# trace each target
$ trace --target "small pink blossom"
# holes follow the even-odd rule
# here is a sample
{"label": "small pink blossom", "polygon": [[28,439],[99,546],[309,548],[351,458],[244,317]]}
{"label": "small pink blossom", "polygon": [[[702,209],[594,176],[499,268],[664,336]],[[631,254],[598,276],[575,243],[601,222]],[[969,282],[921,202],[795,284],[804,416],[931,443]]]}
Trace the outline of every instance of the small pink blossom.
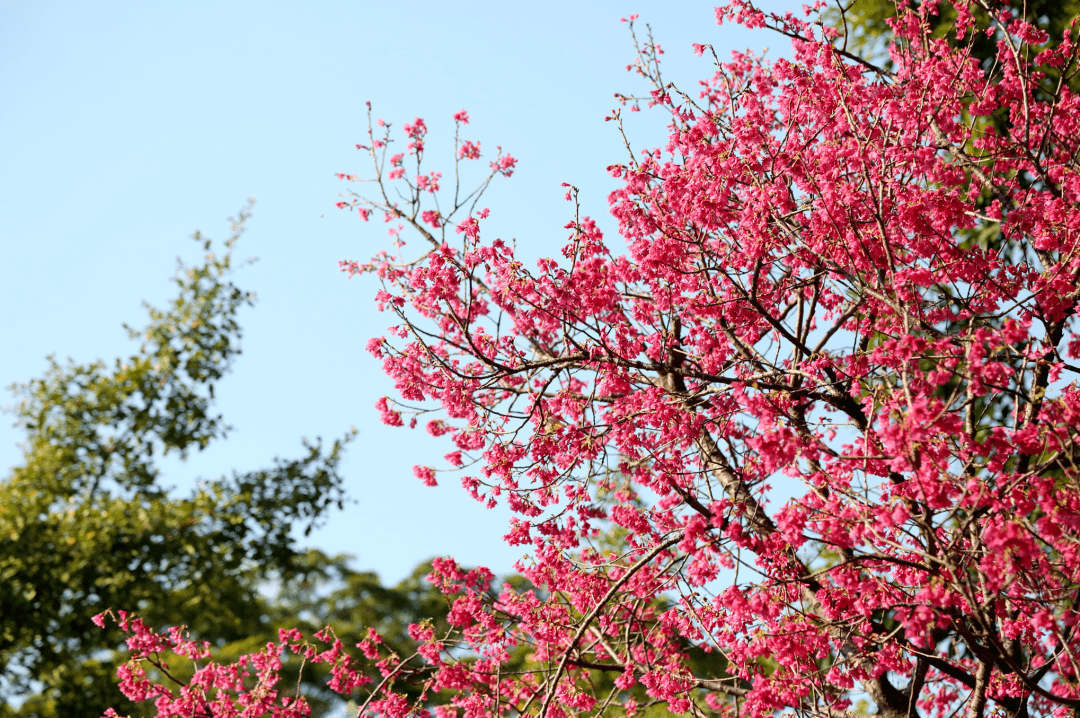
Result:
{"label": "small pink blossom", "polygon": [[441,225],[440,216],[438,211],[430,210],[426,210],[421,213],[421,220],[435,228],[439,228]]}
{"label": "small pink blossom", "polygon": [[432,487],[438,486],[435,478],[435,474],[432,468],[424,466],[413,466],[413,474],[422,481],[425,486]]}
{"label": "small pink blossom", "polygon": [[470,141],[464,141],[459,149],[458,154],[458,159],[479,159],[481,155],[480,143],[474,143]]}

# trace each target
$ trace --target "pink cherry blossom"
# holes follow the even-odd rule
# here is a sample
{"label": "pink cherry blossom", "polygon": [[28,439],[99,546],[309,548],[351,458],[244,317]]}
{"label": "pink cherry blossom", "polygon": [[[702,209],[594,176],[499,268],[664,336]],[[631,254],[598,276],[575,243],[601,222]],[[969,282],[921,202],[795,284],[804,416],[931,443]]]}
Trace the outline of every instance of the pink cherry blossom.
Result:
{"label": "pink cherry blossom", "polygon": [[[449,632],[409,628],[422,647],[415,658],[391,655],[374,633],[351,653],[320,633],[302,652],[335,667],[333,689],[358,701],[362,715],[503,718],[668,712],[729,717],[779,715],[851,718],[871,710],[889,718],[1062,716],[1080,711],[1080,395],[1076,312],[1080,283],[1080,101],[1050,70],[1076,67],[1080,48],[1069,36],[1053,47],[1039,28],[961,0],[900,8],[886,66],[850,55],[837,34],[812,17],[764,12],[746,0],[733,0],[716,10],[716,21],[770,29],[792,39],[792,58],[770,61],[746,52],[711,70],[692,95],[660,79],[660,46],[634,37],[639,56],[629,65],[652,89],[618,97],[622,105],[665,113],[670,131],[663,147],[636,148],[608,171],[620,184],[606,199],[620,239],[613,243],[578,206],[589,198],[570,185],[563,251],[528,268],[509,242],[486,236],[477,200],[495,176],[510,176],[518,161],[500,150],[475,187],[420,185],[375,148],[390,132],[369,120],[371,195],[349,194],[347,202],[395,221],[396,253],[341,267],[378,278],[377,308],[395,317],[387,338],[369,344],[400,397],[377,402],[384,424],[413,427],[422,413],[432,440],[452,445],[441,467],[416,466],[415,477],[434,485],[436,471],[459,472],[463,490],[487,506],[503,503],[515,514],[504,540],[529,552],[517,567],[532,589],[494,586],[491,572],[437,559],[429,580],[447,597]],[[278,656],[301,646],[296,634],[231,666],[219,666],[179,632],[157,632],[119,611],[133,658],[120,676],[125,693],[156,704],[160,715],[236,715],[210,705],[253,705],[273,715],[300,715],[304,707],[272,694]],[[201,661],[197,679],[177,690],[150,681],[145,666],[166,650]],[[946,39],[929,32],[929,12],[952,12],[958,20]],[[997,43],[997,63],[981,64],[967,50],[977,37]],[[404,126],[419,164],[427,126],[416,119]],[[426,697],[414,705],[393,686],[408,679],[423,685]],[[423,244],[416,256],[397,250],[407,229]],[[361,665],[377,668],[383,684],[364,683]],[[243,692],[227,682],[246,670]]]}

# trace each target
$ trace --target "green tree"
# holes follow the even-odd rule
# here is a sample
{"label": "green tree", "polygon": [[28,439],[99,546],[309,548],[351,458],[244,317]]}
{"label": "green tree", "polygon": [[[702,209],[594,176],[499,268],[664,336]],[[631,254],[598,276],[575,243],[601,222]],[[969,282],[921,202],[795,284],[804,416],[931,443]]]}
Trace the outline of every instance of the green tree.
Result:
{"label": "green tree", "polygon": [[0,715],[99,717],[109,705],[133,714],[139,711],[117,691],[114,677],[122,639],[120,632],[100,630],[90,619],[105,608],[137,610],[158,626],[184,624],[196,635],[213,636],[222,644],[258,633],[267,626],[269,605],[259,588],[267,580],[310,568],[294,545],[293,526],[311,528],[333,506],[341,506],[344,498],[339,463],[347,436],[328,445],[306,442],[300,458],[274,461],[272,467],[202,482],[189,496],[177,497],[162,486],[158,458],[173,453],[183,457],[225,436],[228,427],[213,410],[214,387],[240,352],[237,312],[254,297],[232,283],[233,248],[250,213],[246,208],[235,219],[223,252],[214,254],[211,241],[195,235],[207,255],[201,266],[180,266],[175,280],[178,295],[164,310],[150,307],[147,327],[127,332],[142,344],[136,354],[114,363],[61,363],[51,358],[45,376],[13,388],[21,399],[14,409],[17,425],[26,431],[25,456],[0,485]]}

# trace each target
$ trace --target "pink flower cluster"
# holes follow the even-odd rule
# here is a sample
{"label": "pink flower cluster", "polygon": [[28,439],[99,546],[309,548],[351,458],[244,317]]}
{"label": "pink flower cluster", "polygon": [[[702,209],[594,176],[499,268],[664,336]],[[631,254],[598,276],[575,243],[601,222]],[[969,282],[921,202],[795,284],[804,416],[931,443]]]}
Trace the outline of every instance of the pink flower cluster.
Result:
{"label": "pink flower cluster", "polygon": [[[279,718],[300,718],[312,714],[306,699],[299,695],[286,695],[278,685],[283,656],[290,653],[303,656],[308,663],[332,663],[335,680],[329,687],[347,695],[370,679],[350,668],[352,661],[343,652],[341,643],[328,634],[317,637],[331,647],[320,651],[313,644],[303,642],[298,630],[281,631],[279,643],[269,642],[263,651],[242,656],[236,663],[225,665],[210,660],[209,643],[187,640],[183,627],[174,627],[160,633],[149,629],[142,620],[123,611],[107,612],[94,617],[94,622],[103,628],[106,620],[115,620],[128,635],[127,643],[131,658],[118,671],[121,691],[134,702],[153,702],[157,715],[190,718],[253,718],[269,715]],[[170,679],[168,656],[195,662],[196,670],[186,683],[173,682],[177,687],[173,690],[148,678],[148,668]],[[104,718],[117,717],[115,711],[109,709]]]}

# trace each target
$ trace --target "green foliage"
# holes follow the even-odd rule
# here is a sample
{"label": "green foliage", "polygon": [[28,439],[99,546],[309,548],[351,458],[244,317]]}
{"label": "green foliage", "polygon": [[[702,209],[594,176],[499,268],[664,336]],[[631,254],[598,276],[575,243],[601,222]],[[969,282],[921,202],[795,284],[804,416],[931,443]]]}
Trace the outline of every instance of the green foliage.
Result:
{"label": "green foliage", "polygon": [[178,268],[176,297],[165,310],[149,307],[150,321],[143,331],[127,330],[142,343],[136,354],[116,363],[62,364],[52,358],[45,376],[13,388],[21,398],[14,411],[18,425],[26,431],[25,457],[0,484],[0,699],[0,715],[99,717],[109,705],[133,714],[138,710],[121,697],[113,677],[122,639],[118,630],[102,631],[90,619],[105,608],[136,610],[154,625],[188,624],[193,634],[234,642],[264,629],[270,616],[258,586],[269,578],[293,571],[307,559],[297,553],[290,531],[298,525],[309,529],[333,506],[341,507],[344,497],[338,466],[348,436],[329,445],[306,443],[301,458],[274,461],[273,467],[203,482],[187,497],[176,497],[161,485],[157,458],[174,452],[183,457],[226,435],[227,427],[212,411],[214,387],[240,352],[237,312],[254,297],[232,284],[232,250],[250,213],[245,209],[233,222],[232,235],[219,255],[211,251],[212,241],[194,235],[207,254],[201,266]]}

